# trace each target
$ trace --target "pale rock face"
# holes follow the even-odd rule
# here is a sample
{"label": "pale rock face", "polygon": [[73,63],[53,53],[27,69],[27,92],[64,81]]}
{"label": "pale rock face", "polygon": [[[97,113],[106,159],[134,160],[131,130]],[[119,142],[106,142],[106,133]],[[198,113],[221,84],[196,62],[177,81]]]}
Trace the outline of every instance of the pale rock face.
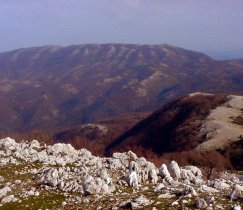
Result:
{"label": "pale rock face", "polygon": [[125,207],[125,208],[129,206],[130,207],[132,208],[130,209],[142,209],[142,208],[147,206],[151,204],[152,202],[153,204],[153,202],[149,200],[145,197],[142,194],[140,197],[130,200],[130,199],[121,203],[119,206],[120,207]]}
{"label": "pale rock face", "polygon": [[131,151],[129,151],[128,150],[127,155],[134,160],[138,160],[136,159],[138,158],[136,154]]}
{"label": "pale rock face", "polygon": [[243,194],[242,196],[243,192],[243,186],[236,184],[234,190],[230,195],[230,198],[233,200],[243,198]]}
{"label": "pale rock face", "polygon": [[162,178],[171,177],[171,176],[168,170],[166,165],[165,164],[161,164],[163,165],[160,167],[159,173]]}
{"label": "pale rock face", "polygon": [[89,177],[85,178],[83,185],[84,192],[87,194],[94,194],[99,193],[100,189],[98,187],[93,177],[91,176],[87,176]]}
{"label": "pale rock face", "polygon": [[241,210],[241,208],[238,204],[237,206],[235,206],[234,205],[233,210]]}
{"label": "pale rock face", "polygon": [[198,194],[195,189],[191,186],[188,185],[186,186],[185,187],[181,193],[182,195],[186,195],[190,194],[194,196],[198,196]]}
{"label": "pale rock face", "polygon": [[206,185],[201,185],[200,188],[202,191],[209,193],[219,193],[219,190],[212,187],[210,187]]}
{"label": "pale rock face", "polygon": [[141,169],[139,165],[139,164],[134,161],[131,161],[129,164],[129,170],[130,172],[134,171],[138,173],[139,173]]}
{"label": "pale rock face", "polygon": [[221,180],[216,179],[215,181],[214,179],[213,186],[215,188],[221,190],[228,190],[230,187],[230,185]]}
{"label": "pale rock face", "polygon": [[171,161],[170,165],[170,169],[172,172],[173,176],[172,177],[178,180],[179,179],[181,178],[181,171],[179,166],[177,162],[175,161]]}
{"label": "pale rock face", "polygon": [[113,185],[112,187],[112,185],[111,181],[104,180],[98,177],[99,178],[95,178],[89,175],[89,176],[86,177],[83,183],[83,187],[84,193],[89,195],[98,194],[109,194],[113,192],[115,190]]}
{"label": "pale rock face", "polygon": [[214,203],[215,201],[215,200],[214,196],[211,195],[207,197],[207,204],[209,205]]}
{"label": "pale rock face", "polygon": [[143,207],[151,204],[152,202],[145,197],[143,196],[139,196],[141,197],[135,198],[133,202],[137,204],[135,206],[135,204],[132,206],[139,208],[139,207]]}
{"label": "pale rock face", "polygon": [[158,192],[165,187],[163,183],[159,183],[154,189],[154,192]]}
{"label": "pale rock face", "polygon": [[8,150],[14,150],[16,148],[16,144],[15,140],[8,137],[4,139],[1,139],[0,142],[0,149],[3,150],[7,151]]}
{"label": "pale rock face", "polygon": [[0,189],[0,198],[1,198],[7,194],[9,192],[11,192],[11,188],[7,186],[6,186]]}
{"label": "pale rock face", "polygon": [[113,156],[112,157],[116,159],[119,159],[122,165],[126,167],[128,166],[129,162],[130,156],[126,155],[128,154],[122,153],[113,153]]}
{"label": "pale rock face", "polygon": [[132,187],[137,188],[138,186],[138,180],[137,173],[134,171],[130,173],[129,178],[129,185]]}
{"label": "pale rock face", "polygon": [[184,169],[191,171],[194,175],[194,176],[198,177],[202,177],[203,176],[201,171],[198,167],[194,166],[185,166]]}
{"label": "pale rock face", "polygon": [[156,184],[158,182],[158,178],[157,173],[155,169],[150,169],[149,172],[149,179],[151,180],[152,184]]}
{"label": "pale rock face", "polygon": [[51,146],[48,146],[47,149],[47,154],[56,156],[60,154],[63,155],[69,155],[76,154],[77,152],[73,147],[71,144],[66,144],[58,143]]}
{"label": "pale rock face", "polygon": [[18,199],[13,196],[15,195],[10,195],[2,199],[1,203],[3,203],[3,204],[17,201]]}
{"label": "pale rock face", "polygon": [[35,149],[39,149],[40,147],[40,143],[36,140],[32,140],[30,146],[30,148]]}
{"label": "pale rock face", "polygon": [[48,184],[53,187],[57,186],[59,177],[58,170],[55,168],[50,168],[44,172],[43,173],[38,175],[36,179],[38,182]]}
{"label": "pale rock face", "polygon": [[207,203],[206,202],[204,199],[198,198],[196,201],[196,207],[199,209],[203,209],[207,207]]}
{"label": "pale rock face", "polygon": [[78,151],[79,152],[79,156],[80,155],[83,157],[89,158],[93,156],[92,155],[91,152],[86,149],[83,148]]}
{"label": "pale rock face", "polygon": [[190,181],[191,182],[193,182],[194,181],[196,177],[195,176],[191,170],[183,169],[181,169],[181,176],[182,178]]}

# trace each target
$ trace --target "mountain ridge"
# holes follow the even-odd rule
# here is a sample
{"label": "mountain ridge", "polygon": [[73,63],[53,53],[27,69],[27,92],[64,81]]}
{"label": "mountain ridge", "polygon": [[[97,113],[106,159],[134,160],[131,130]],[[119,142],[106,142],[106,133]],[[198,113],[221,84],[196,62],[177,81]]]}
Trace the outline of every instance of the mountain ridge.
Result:
{"label": "mountain ridge", "polygon": [[197,91],[212,92],[242,92],[243,61],[216,61],[206,55],[168,45],[148,45],[100,44],[90,45],[78,45],[66,47],[50,46],[21,49],[0,54],[0,91],[1,107],[0,116],[2,120],[0,127],[1,132],[7,130],[20,132],[37,129],[53,132],[83,123],[92,122],[106,118],[130,112],[144,112],[153,110],[178,96]]}

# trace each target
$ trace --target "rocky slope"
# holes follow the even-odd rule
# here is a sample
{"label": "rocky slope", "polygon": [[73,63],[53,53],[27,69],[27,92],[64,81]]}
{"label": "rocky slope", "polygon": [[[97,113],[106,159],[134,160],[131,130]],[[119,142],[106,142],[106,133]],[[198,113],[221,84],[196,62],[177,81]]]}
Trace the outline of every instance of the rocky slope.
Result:
{"label": "rocky slope", "polygon": [[[146,118],[138,123],[115,140],[111,144],[107,146],[106,151],[111,153],[115,151],[127,151],[131,149],[138,152],[138,148],[145,151],[149,149],[155,153],[161,155],[167,153],[188,151],[195,150],[199,152],[220,151],[228,150],[233,145],[237,142],[243,142],[243,125],[242,121],[243,117],[243,96],[195,93],[184,97],[180,98],[169,103]],[[238,150],[242,151],[242,146],[239,145]]]}
{"label": "rocky slope", "polygon": [[17,143],[12,138],[0,139],[0,209],[76,209],[79,207],[87,209],[162,209],[230,209],[239,210],[243,205],[242,195],[243,187],[243,176],[236,173],[224,172],[220,173],[217,179],[206,180],[201,170],[194,166],[190,166],[180,167],[174,160],[168,165],[162,164],[159,169],[152,163],[130,151],[125,153],[114,153],[112,157],[106,158],[95,157],[90,152],[85,149],[76,150],[69,144],[55,144],[51,146],[46,145],[35,140],[28,142],[24,141]]}
{"label": "rocky slope", "polygon": [[10,132],[37,129],[42,129],[46,131],[56,131],[85,122],[94,122],[94,120],[130,112],[145,111],[152,111],[174,97],[196,91],[215,92],[242,92],[243,86],[243,64],[242,60],[228,61],[216,61],[203,54],[167,45],[141,45],[107,44],[105,45],[84,45],[64,47],[51,46],[21,49],[0,54],[0,119],[0,131]]}

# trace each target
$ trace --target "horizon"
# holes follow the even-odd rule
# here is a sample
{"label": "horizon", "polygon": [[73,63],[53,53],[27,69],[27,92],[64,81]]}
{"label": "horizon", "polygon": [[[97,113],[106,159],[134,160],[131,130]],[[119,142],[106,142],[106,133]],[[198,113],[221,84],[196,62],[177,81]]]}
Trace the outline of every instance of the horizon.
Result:
{"label": "horizon", "polygon": [[[160,44],[151,44],[141,43],[143,44],[135,43],[83,43],[81,44],[63,45],[44,45],[36,46],[22,47],[5,51],[0,51],[0,55],[2,53],[6,53],[24,49],[38,48],[47,47],[58,47],[62,48],[74,46],[89,45],[110,45],[108,44],[115,45],[130,45],[147,46],[145,45],[152,46],[156,46],[167,45],[173,47],[180,48],[186,50],[204,54],[210,57],[215,60],[221,61],[226,60],[242,60],[243,58],[243,50],[235,51],[231,51],[231,52],[230,56],[227,52],[203,52],[186,48],[169,44],[164,43]],[[242,53],[242,57],[241,55]]]}
{"label": "horizon", "polygon": [[119,1],[109,0],[100,1],[96,0],[89,1],[85,0],[70,0],[68,3],[63,0],[45,0],[40,2],[32,0],[24,0],[20,2],[15,0],[8,2],[0,2],[0,22],[2,26],[0,36],[1,53],[21,48],[26,48],[39,46],[56,45],[67,46],[93,43],[96,44],[116,43],[143,44],[153,45],[166,44],[190,50],[204,53],[216,59],[234,59],[243,58],[243,47],[243,27],[241,27],[241,21],[243,18],[243,2],[239,0],[232,2],[226,0],[204,1],[187,0],[182,2],[178,0],[171,1],[165,0],[161,1],[155,0],[152,4],[147,0],[123,0]]}

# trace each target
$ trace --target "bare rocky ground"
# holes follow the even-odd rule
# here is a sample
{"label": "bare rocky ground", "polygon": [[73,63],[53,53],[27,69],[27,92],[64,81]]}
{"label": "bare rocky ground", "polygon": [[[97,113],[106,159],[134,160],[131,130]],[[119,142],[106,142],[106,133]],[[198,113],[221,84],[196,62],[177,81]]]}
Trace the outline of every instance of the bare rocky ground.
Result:
{"label": "bare rocky ground", "polygon": [[86,149],[75,150],[70,144],[55,144],[51,146],[46,145],[34,140],[31,142],[23,142],[17,143],[11,138],[0,139],[0,209],[113,209],[150,209],[154,210],[159,209],[229,209],[240,210],[243,206],[243,176],[238,172],[222,172],[217,179],[210,180],[206,180],[200,169],[194,166],[180,167],[174,160],[168,165],[163,164],[159,169],[152,163],[130,151],[125,153],[114,153],[112,157],[106,158],[95,157]]}
{"label": "bare rocky ground", "polygon": [[[219,149],[223,149],[227,146],[232,143],[240,140],[243,135],[243,125],[240,125],[234,122],[237,118],[242,118],[243,114],[243,97],[234,95],[227,95],[228,101],[210,112],[210,113],[203,124],[200,133],[202,136],[202,133],[206,134],[207,140],[201,144],[197,146],[196,150],[203,151],[210,151]],[[196,94],[202,94],[207,95],[206,93],[193,93]]]}

